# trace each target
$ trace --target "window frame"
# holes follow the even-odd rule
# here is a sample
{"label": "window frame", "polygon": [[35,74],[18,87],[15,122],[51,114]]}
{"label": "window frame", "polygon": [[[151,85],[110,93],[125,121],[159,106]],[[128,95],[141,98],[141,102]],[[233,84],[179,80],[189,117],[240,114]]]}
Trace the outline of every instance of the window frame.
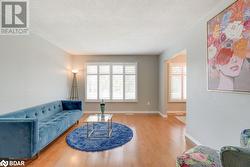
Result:
{"label": "window frame", "polygon": [[[121,103],[125,102],[127,103],[134,102],[138,102],[138,62],[89,62],[85,63],[85,97],[84,101],[88,103],[92,102],[94,103],[102,101],[99,98],[99,76],[102,75],[110,75],[110,99],[104,99],[105,102],[117,102]],[[123,99],[115,100],[112,99],[113,94],[112,91],[113,79],[113,75],[123,75]],[[125,76],[128,75],[135,75],[135,99],[130,100],[126,100],[125,97]],[[87,99],[87,76],[90,75],[97,75],[97,99],[93,100],[91,99]],[[99,66],[101,65],[109,65],[110,67],[110,73],[108,74],[100,74],[99,71]],[[113,74],[112,67],[114,65],[123,65],[123,74]],[[135,65],[135,74],[125,74],[125,65]],[[87,66],[90,65],[97,65],[97,74],[87,74]]]}
{"label": "window frame", "polygon": [[[175,65],[179,65],[182,66],[183,69],[184,65],[185,66],[187,70],[186,63],[168,63],[168,86],[169,84],[168,89],[168,102],[173,103],[185,103],[186,101],[186,99],[184,99],[184,89],[183,91],[184,85],[184,77],[185,75],[187,80],[187,73],[188,72],[184,73],[182,68],[182,72],[181,74],[172,74],[171,71],[171,66]],[[173,76],[181,76],[181,98],[180,100],[176,99],[172,99],[171,96],[171,87],[172,89],[171,78]]]}

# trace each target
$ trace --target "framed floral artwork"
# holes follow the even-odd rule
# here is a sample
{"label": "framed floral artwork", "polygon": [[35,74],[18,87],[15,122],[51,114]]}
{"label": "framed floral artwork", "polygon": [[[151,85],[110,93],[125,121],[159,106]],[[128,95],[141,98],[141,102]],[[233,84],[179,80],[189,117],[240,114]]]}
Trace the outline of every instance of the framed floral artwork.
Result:
{"label": "framed floral artwork", "polygon": [[250,0],[238,0],[231,5],[212,19],[208,21],[207,26],[207,61],[208,83],[208,90],[228,91],[239,92],[250,92]]}

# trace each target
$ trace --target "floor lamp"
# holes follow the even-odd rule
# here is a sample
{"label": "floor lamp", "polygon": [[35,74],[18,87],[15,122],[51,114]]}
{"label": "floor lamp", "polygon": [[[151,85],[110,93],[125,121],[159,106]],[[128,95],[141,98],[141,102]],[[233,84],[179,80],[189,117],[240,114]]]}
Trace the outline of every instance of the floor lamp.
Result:
{"label": "floor lamp", "polygon": [[72,86],[71,89],[70,100],[79,100],[78,92],[77,79],[76,74],[77,76],[78,70],[72,70],[73,76]]}

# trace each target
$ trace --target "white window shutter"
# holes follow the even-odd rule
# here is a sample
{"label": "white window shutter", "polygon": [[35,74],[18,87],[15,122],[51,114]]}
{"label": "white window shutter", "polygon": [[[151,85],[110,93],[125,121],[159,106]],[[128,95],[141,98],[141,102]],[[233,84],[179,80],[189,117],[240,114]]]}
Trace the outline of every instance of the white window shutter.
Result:
{"label": "white window shutter", "polygon": [[137,100],[137,64],[135,63],[90,63],[87,64],[86,81],[86,100],[95,101],[100,101],[101,99],[113,101],[133,101]]}
{"label": "white window shutter", "polygon": [[186,65],[182,63],[170,63],[169,66],[169,82],[170,86],[169,91],[169,101],[173,102],[184,101],[186,100]]}

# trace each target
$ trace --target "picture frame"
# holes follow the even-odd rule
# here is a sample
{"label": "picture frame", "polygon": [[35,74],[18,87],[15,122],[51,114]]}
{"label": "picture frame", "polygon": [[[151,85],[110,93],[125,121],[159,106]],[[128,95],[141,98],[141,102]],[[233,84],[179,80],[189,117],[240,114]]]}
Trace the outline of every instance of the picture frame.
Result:
{"label": "picture frame", "polygon": [[208,91],[220,91],[225,92],[246,93],[250,93],[250,0],[238,0],[232,4],[211,19],[207,23],[207,55],[206,59],[207,71],[207,85]]}

